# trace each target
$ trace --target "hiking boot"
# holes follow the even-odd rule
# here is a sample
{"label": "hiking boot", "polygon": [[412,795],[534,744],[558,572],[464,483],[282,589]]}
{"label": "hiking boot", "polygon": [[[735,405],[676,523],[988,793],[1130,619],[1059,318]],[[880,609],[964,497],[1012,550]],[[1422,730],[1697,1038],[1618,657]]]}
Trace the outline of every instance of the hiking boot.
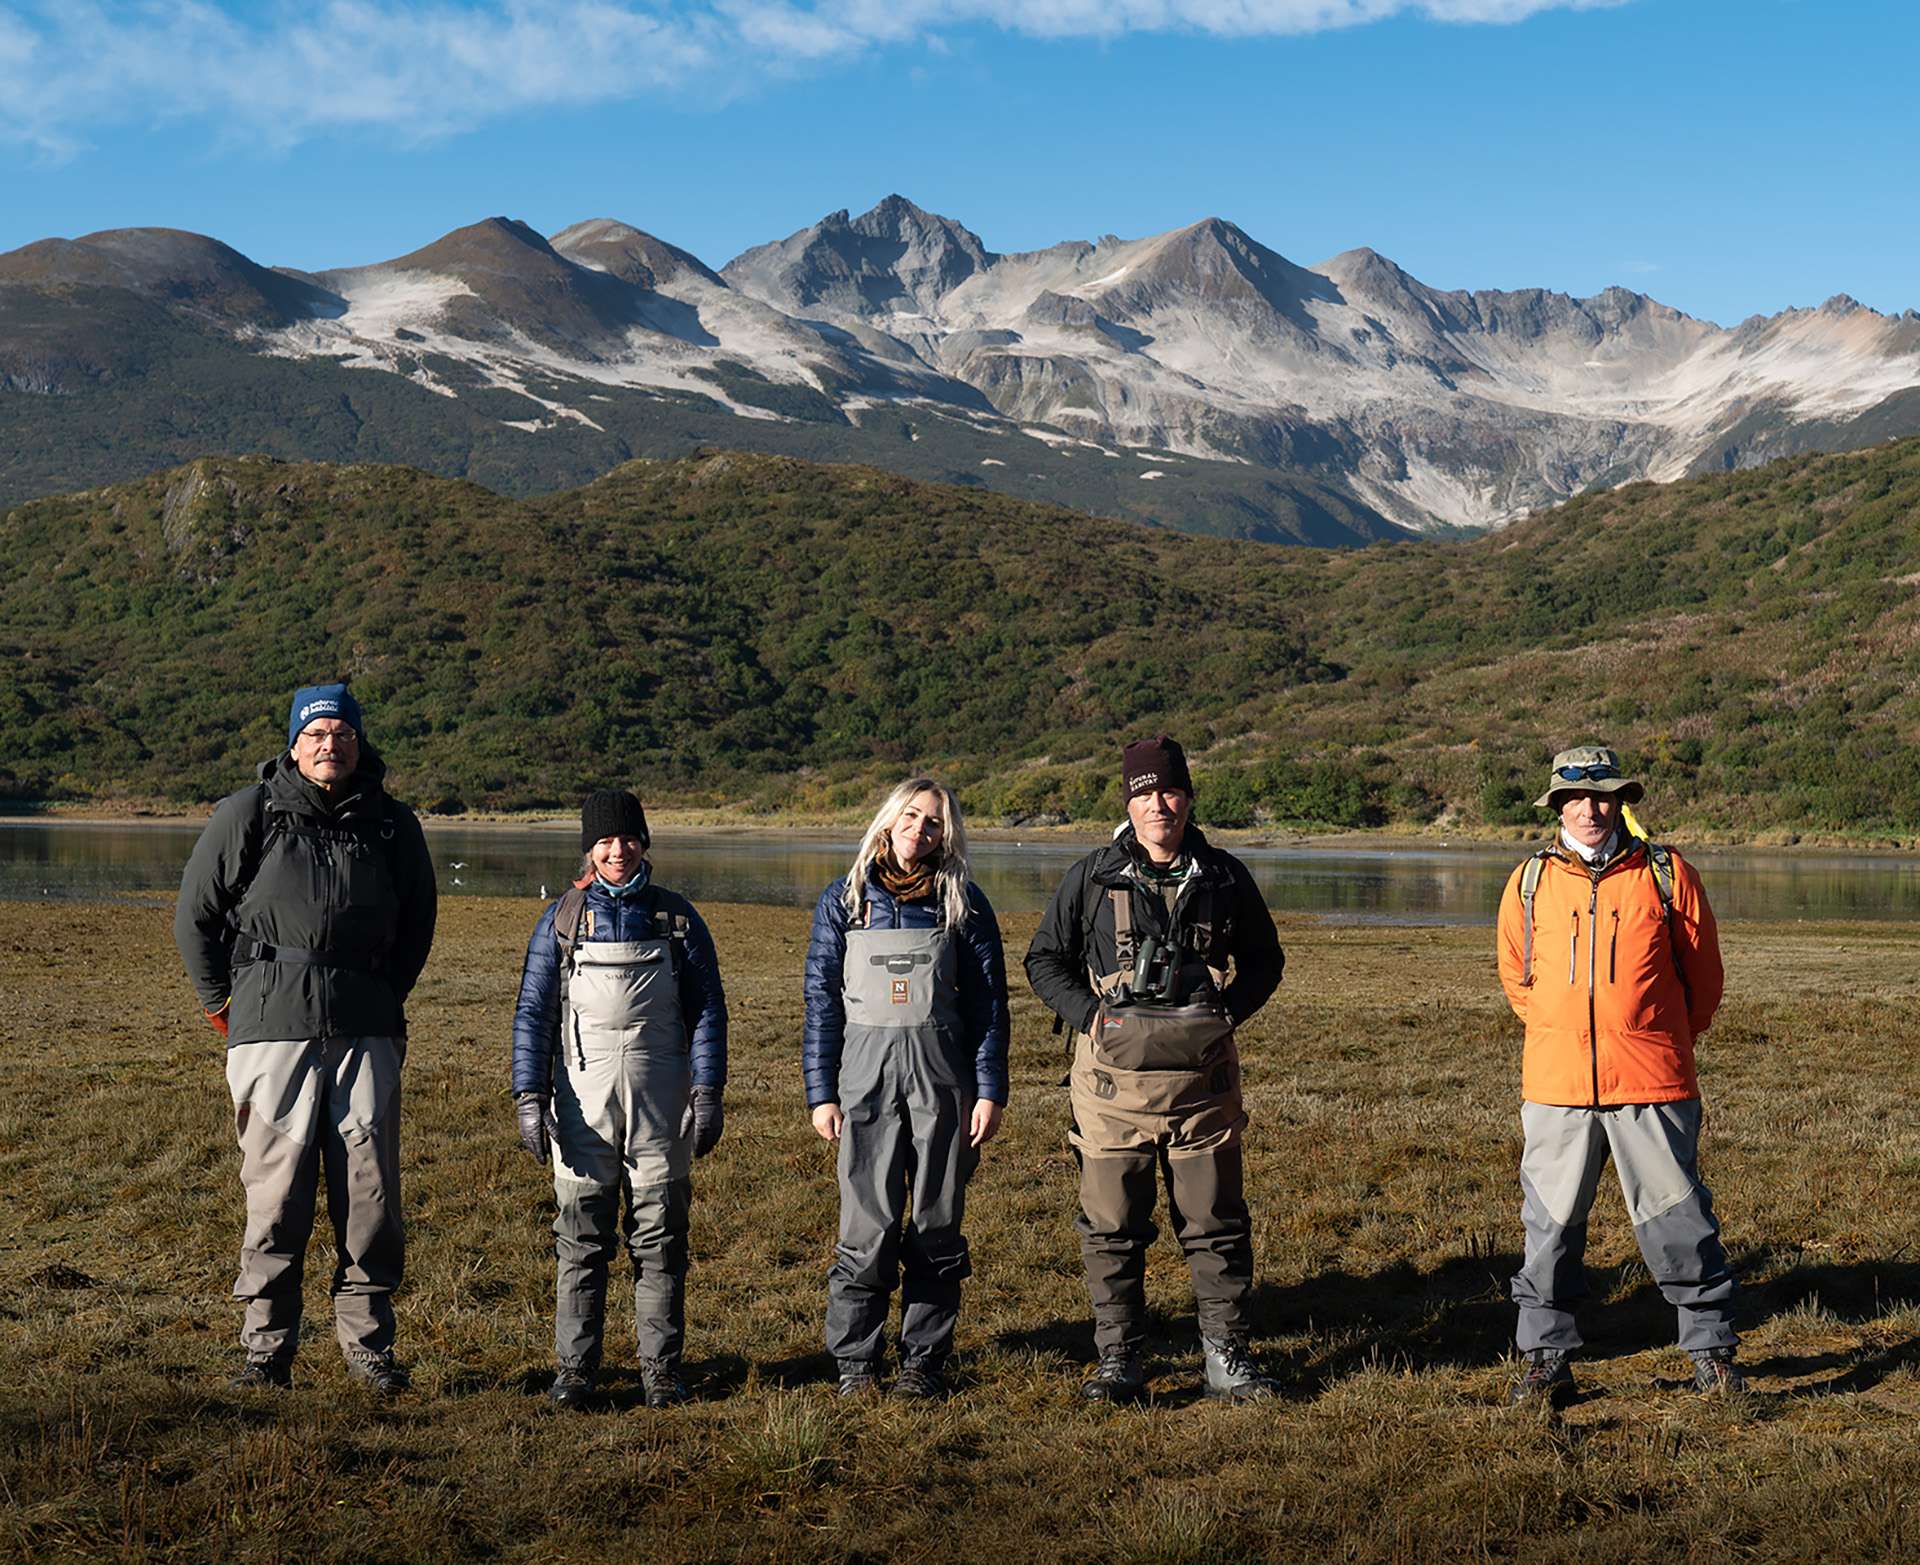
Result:
{"label": "hiking boot", "polygon": [[874,1394],[879,1390],[880,1380],[878,1365],[863,1361],[844,1361],[839,1366],[838,1395],[844,1398],[853,1398]]}
{"label": "hiking boot", "polygon": [[931,1363],[910,1360],[902,1368],[891,1389],[891,1395],[897,1399],[930,1400],[945,1398],[949,1393],[949,1388],[939,1367]]}
{"label": "hiking boot", "polygon": [[562,1366],[556,1372],[548,1393],[549,1400],[556,1409],[575,1411],[585,1408],[593,1388],[595,1374],[592,1370],[575,1366]]}
{"label": "hiking boot", "polygon": [[1695,1351],[1692,1355],[1694,1389],[1703,1395],[1736,1396],[1748,1390],[1746,1380],[1734,1363],[1735,1352],[1732,1348]]}
{"label": "hiking boot", "polygon": [[1276,1382],[1262,1374],[1244,1338],[1231,1337],[1220,1339],[1202,1338],[1205,1372],[1205,1395],[1211,1399],[1242,1402],[1271,1400],[1278,1396],[1279,1388]]}
{"label": "hiking boot", "polygon": [[275,1357],[250,1357],[230,1382],[231,1389],[242,1391],[268,1389],[286,1391],[292,1386],[290,1361]]}
{"label": "hiking boot", "polygon": [[640,1363],[641,1377],[645,1395],[646,1406],[651,1409],[666,1409],[691,1401],[691,1394],[680,1375],[680,1364],[678,1358],[641,1358]]}
{"label": "hiking boot", "polygon": [[1576,1391],[1568,1353],[1561,1349],[1535,1349],[1529,1354],[1526,1368],[1510,1389],[1508,1401],[1510,1406],[1539,1402],[1557,1409],[1572,1401]]}
{"label": "hiking boot", "polygon": [[1116,1404],[1139,1400],[1146,1392],[1146,1380],[1140,1352],[1137,1348],[1123,1345],[1102,1350],[1097,1367],[1079,1388],[1083,1398],[1090,1401]]}
{"label": "hiking boot", "polygon": [[411,1389],[411,1381],[407,1371],[398,1364],[391,1354],[356,1354],[346,1356],[346,1365],[349,1377],[374,1394],[384,1398],[396,1396]]}

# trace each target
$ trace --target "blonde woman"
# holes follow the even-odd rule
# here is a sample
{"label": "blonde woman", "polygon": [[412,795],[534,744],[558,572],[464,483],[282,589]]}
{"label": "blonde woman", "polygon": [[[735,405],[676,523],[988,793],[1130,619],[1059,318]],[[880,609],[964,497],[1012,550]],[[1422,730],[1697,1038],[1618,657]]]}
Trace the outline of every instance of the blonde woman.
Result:
{"label": "blonde woman", "polygon": [[805,972],[804,1076],[814,1129],[839,1146],[840,1237],[828,1281],[827,1344],[838,1363],[842,1396],[877,1390],[885,1357],[884,1334],[892,1290],[900,1279],[902,1311],[895,1396],[932,1399],[946,1394],[943,1367],[951,1348],[969,1256],[962,1228],[965,1188],[984,1144],[998,1130],[1007,1097],[1008,1012],[1003,950],[997,920],[985,896],[969,881],[965,829],[951,791],[919,776],[894,787],[865,832],[848,875],[825,888],[816,908]]}

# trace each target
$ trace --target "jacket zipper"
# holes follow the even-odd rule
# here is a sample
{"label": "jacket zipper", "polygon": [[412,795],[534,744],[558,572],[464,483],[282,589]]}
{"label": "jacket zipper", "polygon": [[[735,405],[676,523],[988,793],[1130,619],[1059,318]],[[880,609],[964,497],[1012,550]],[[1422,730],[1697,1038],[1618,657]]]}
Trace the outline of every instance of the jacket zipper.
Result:
{"label": "jacket zipper", "polygon": [[1577,982],[1577,960],[1578,914],[1576,909],[1573,915],[1569,949],[1569,971],[1568,982],[1571,987]]}
{"label": "jacket zipper", "polygon": [[1595,972],[1597,956],[1597,912],[1598,876],[1590,876],[1589,938],[1589,964],[1588,983],[1590,1051],[1594,1108],[1600,1108],[1595,987]]}
{"label": "jacket zipper", "polygon": [[1616,983],[1616,963],[1619,922],[1619,914],[1616,908],[1612,913],[1612,925],[1610,937],[1609,964],[1609,982],[1610,986]]}

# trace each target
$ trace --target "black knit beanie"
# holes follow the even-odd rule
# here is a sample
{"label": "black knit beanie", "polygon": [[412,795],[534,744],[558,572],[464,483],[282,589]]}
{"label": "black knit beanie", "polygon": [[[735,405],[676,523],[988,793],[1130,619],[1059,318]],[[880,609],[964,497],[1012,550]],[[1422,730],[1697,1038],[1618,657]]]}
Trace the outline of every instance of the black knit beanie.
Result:
{"label": "black knit beanie", "polygon": [[631,791],[607,789],[590,793],[582,803],[581,850],[589,852],[597,842],[611,836],[635,837],[639,840],[644,850],[650,846],[650,835],[642,806],[638,798]]}
{"label": "black knit beanie", "polygon": [[1141,794],[1159,791],[1182,791],[1192,797],[1194,790],[1184,751],[1180,744],[1169,736],[1161,735],[1132,742],[1123,751],[1122,769],[1123,797],[1128,801]]}

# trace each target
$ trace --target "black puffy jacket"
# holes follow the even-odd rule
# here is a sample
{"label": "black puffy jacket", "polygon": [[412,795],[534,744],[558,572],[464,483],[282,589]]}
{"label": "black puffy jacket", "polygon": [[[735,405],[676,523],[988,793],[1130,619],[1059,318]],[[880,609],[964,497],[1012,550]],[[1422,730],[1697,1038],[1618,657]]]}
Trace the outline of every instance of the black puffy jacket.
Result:
{"label": "black puffy jacket", "polygon": [[[1113,972],[1116,963],[1114,916],[1110,893],[1117,888],[1128,896],[1134,927],[1164,940],[1169,935],[1167,906],[1158,892],[1146,888],[1138,872],[1140,851],[1130,824],[1116,833],[1115,839],[1070,867],[1029,945],[1024,965],[1033,990],[1066,1024],[1083,1033],[1092,1027],[1099,1004],[1088,971]],[[1268,1000],[1283,976],[1284,956],[1271,915],[1245,866],[1234,856],[1209,844],[1199,828],[1188,825],[1182,848],[1198,862],[1198,880],[1184,895],[1183,907],[1195,910],[1182,932],[1182,949],[1223,971],[1231,964],[1233,976],[1222,995],[1226,1009],[1236,1023],[1246,1020]],[[1198,943],[1201,922],[1211,931],[1207,943]]]}
{"label": "black puffy jacket", "polygon": [[365,744],[346,795],[335,801],[303,778],[285,752],[259,766],[259,782],[219,801],[184,870],[174,924],[176,942],[203,1007],[212,1012],[230,1000],[228,1044],[324,1037],[405,1036],[404,1002],[423,968],[432,943],[438,903],[434,871],[417,817],[383,790],[384,762]]}

